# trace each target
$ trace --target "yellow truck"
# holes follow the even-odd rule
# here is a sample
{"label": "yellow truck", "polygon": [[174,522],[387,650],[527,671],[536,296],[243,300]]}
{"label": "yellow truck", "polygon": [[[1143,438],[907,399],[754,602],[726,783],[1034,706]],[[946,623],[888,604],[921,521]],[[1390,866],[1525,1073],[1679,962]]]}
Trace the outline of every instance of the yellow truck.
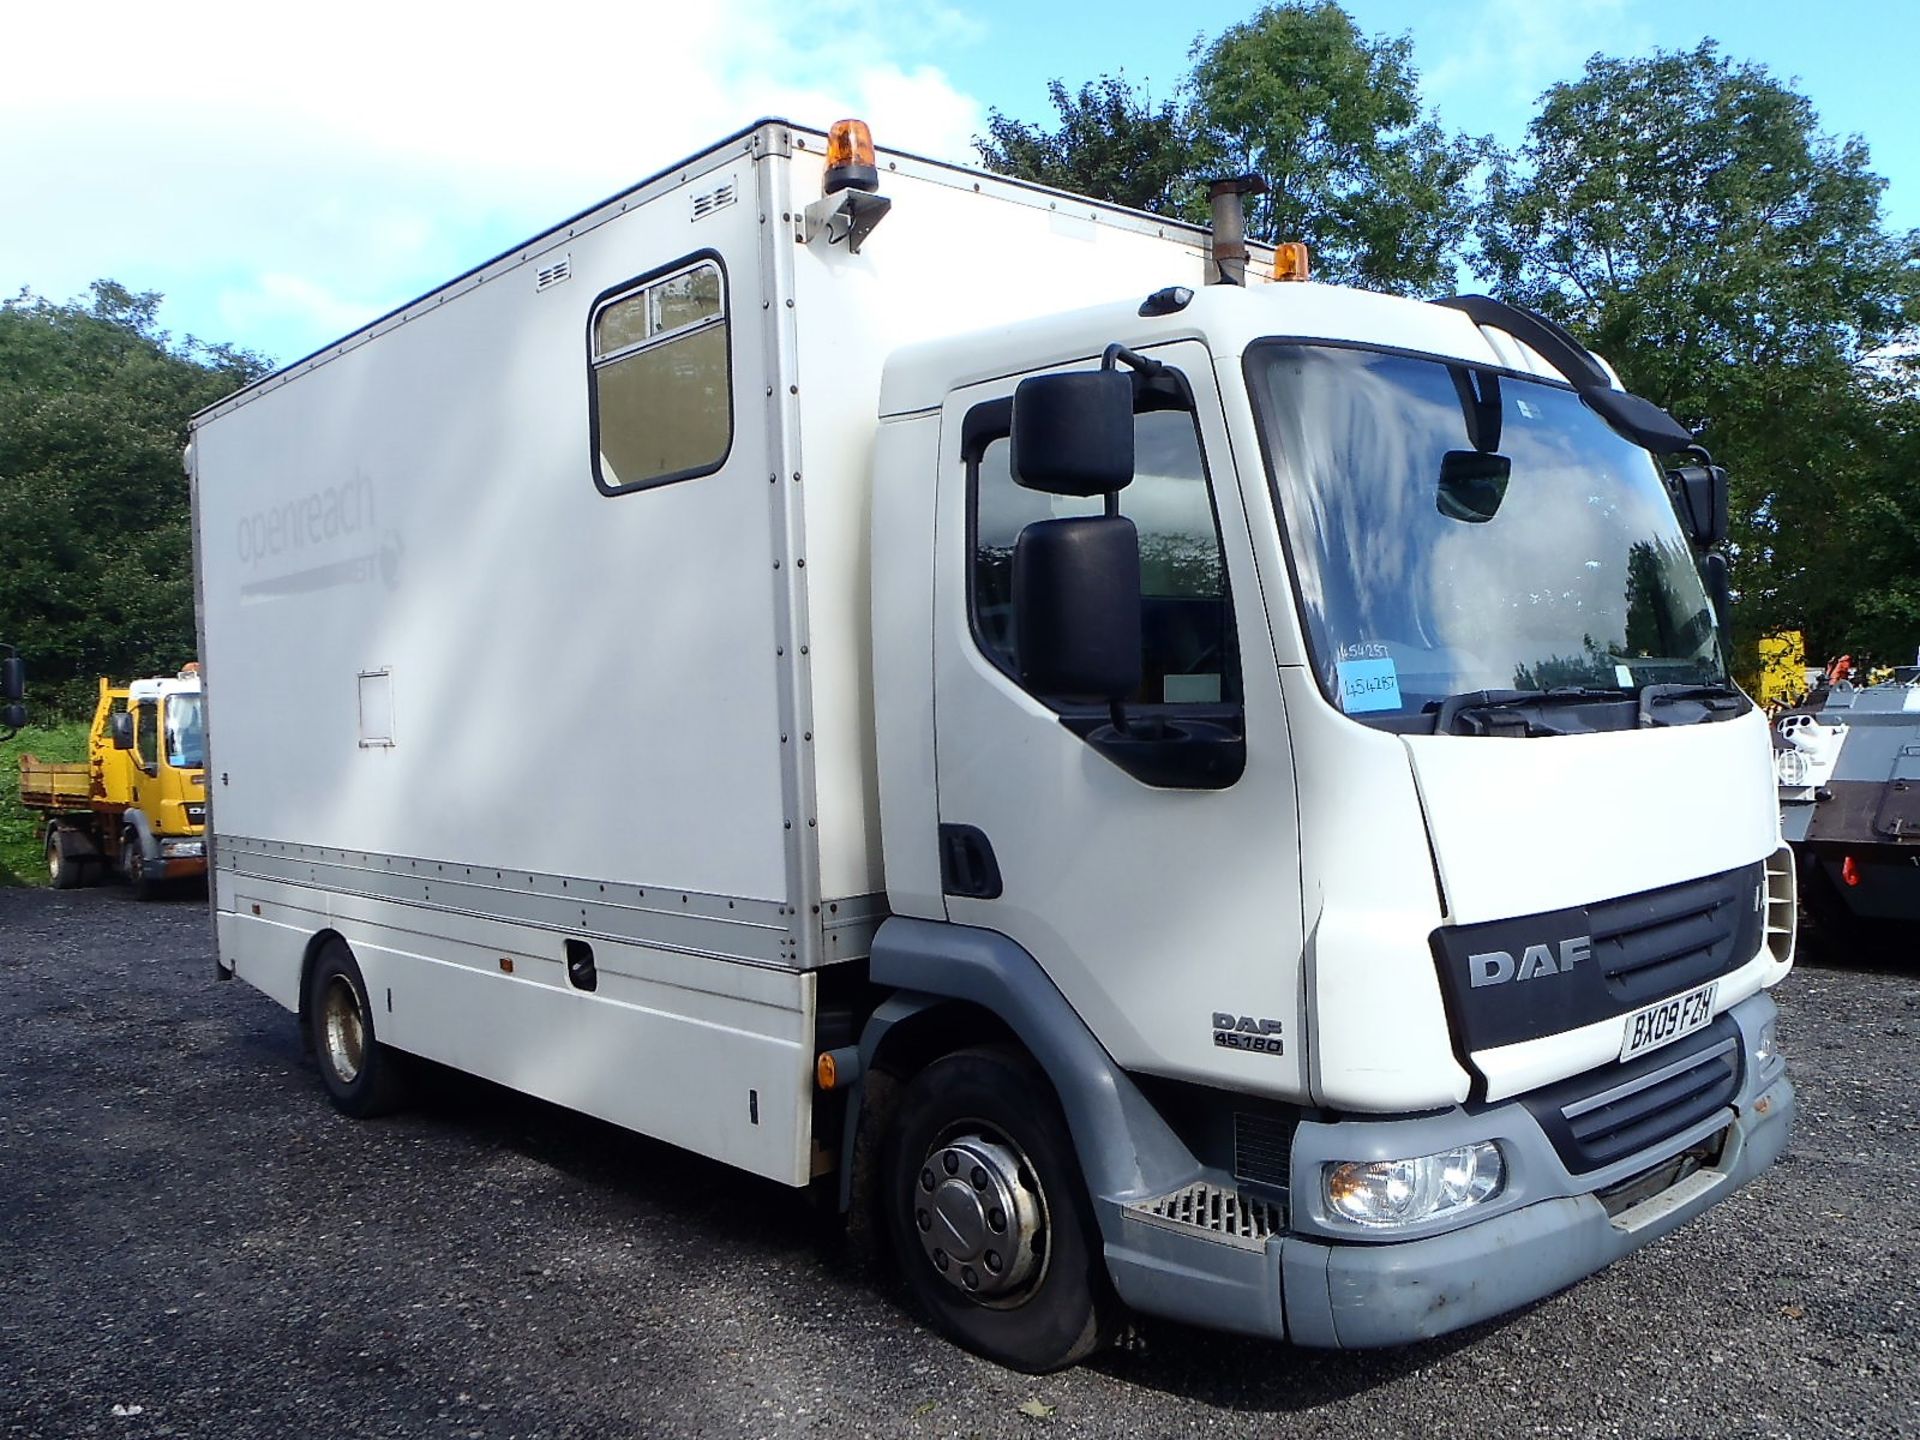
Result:
{"label": "yellow truck", "polygon": [[140,679],[118,688],[103,676],[89,737],[88,760],[76,763],[48,763],[28,754],[20,757],[22,806],[43,813],[45,850],[50,883],[56,888],[73,888],[115,868],[141,899],[153,898],[164,882],[206,875],[207,869],[204,700],[197,666],[189,666],[174,677]]}

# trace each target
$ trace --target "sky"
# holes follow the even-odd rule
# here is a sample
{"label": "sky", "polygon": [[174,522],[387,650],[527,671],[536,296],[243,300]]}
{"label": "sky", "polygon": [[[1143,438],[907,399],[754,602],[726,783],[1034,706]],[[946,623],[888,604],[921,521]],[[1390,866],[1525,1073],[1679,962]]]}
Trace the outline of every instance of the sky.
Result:
{"label": "sky", "polygon": [[[846,114],[869,119],[880,143],[966,163],[990,112],[1049,120],[1046,82],[1120,73],[1169,95],[1187,71],[1191,45],[1252,14],[1254,1],[918,0],[549,0],[526,6],[340,0],[323,7],[258,5],[257,0],[71,0],[11,9],[0,29],[9,59],[0,98],[0,295],[78,296],[95,277],[165,294],[160,320],[175,333],[244,346],[284,364],[765,114],[821,126]],[[1920,228],[1920,128],[1907,112],[1920,17],[1915,0],[1408,0],[1346,0],[1363,32],[1411,35],[1424,96],[1447,127],[1518,145],[1541,91],[1578,74],[1589,54],[1636,55],[1717,38],[1728,57],[1760,62],[1811,98],[1826,132],[1866,139],[1892,228]]]}

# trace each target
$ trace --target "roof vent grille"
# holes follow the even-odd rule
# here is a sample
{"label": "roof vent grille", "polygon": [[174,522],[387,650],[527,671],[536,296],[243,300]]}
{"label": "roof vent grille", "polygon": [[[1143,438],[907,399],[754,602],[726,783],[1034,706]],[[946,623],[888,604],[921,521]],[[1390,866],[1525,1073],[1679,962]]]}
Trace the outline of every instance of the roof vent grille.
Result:
{"label": "roof vent grille", "polygon": [[543,291],[571,279],[570,253],[540,267],[536,274],[536,292]]}
{"label": "roof vent grille", "polygon": [[737,199],[737,177],[729,176],[726,180],[709,190],[694,194],[691,198],[691,218],[696,221],[706,218],[721,209],[733,205]]}

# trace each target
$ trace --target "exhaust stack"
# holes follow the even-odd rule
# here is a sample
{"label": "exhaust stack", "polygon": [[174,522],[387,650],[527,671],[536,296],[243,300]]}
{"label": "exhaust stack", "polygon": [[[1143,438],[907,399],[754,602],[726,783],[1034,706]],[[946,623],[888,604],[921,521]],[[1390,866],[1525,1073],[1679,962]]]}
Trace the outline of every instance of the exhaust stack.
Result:
{"label": "exhaust stack", "polygon": [[1244,196],[1266,194],[1269,188],[1258,175],[1246,175],[1216,178],[1208,182],[1212,226],[1208,283],[1244,286],[1248,253],[1245,238]]}

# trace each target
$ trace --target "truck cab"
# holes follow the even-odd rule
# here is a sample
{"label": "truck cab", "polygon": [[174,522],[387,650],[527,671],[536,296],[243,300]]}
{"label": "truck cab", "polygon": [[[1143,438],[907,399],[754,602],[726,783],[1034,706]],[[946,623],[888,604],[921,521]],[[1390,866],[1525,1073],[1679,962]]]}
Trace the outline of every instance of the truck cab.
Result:
{"label": "truck cab", "polygon": [[88,760],[78,763],[48,763],[28,754],[21,757],[20,792],[23,805],[44,815],[44,843],[50,883],[56,888],[73,888],[115,868],[142,899],[157,896],[163,883],[205,875],[207,805],[204,695],[197,667],[190,665],[174,676],[138,679],[121,688],[102,676],[88,740]]}
{"label": "truck cab", "polygon": [[[1030,986],[1038,1015],[1056,991],[1108,1061],[1101,1080],[1146,1100],[1166,1144],[1141,1143],[1138,1114],[1109,1126],[1065,1100],[1075,1131],[1129,1141],[1079,1144],[1115,1286],[1128,1302],[1206,1323],[1331,1345],[1387,1344],[1455,1327],[1547,1293],[1675,1225],[1768,1164],[1784,1143],[1792,1102],[1766,993],[1792,963],[1793,873],[1771,802],[1768,723],[1729,681],[1718,623],[1658,465],[1527,343],[1458,309],[1324,286],[1272,285],[1153,296],[905,350],[887,369],[873,511],[875,673],[881,797],[890,918],[875,941],[875,976],[944,994]],[[1108,445],[1077,411],[1064,464],[1022,460],[1023,406],[1049,379],[1115,370],[1132,433]],[[1138,654],[1113,677],[1088,655]],[[1032,434],[1064,428],[1036,402]],[[1086,476],[1125,448],[1117,474]]]}
{"label": "truck cab", "polygon": [[123,849],[122,868],[137,884],[143,878],[176,878],[205,871],[206,769],[204,699],[197,671],[174,677],[131,681],[124,696],[126,721],[110,721],[111,739],[122,767],[120,783],[109,786],[116,791],[124,784],[127,809],[122,821],[139,853],[129,856]]}

